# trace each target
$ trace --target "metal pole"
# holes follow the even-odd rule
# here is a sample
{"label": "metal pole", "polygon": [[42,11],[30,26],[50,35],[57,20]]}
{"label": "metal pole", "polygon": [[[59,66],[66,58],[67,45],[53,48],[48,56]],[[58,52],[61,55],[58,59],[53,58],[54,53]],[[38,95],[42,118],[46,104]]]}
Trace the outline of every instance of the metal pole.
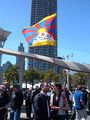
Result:
{"label": "metal pole", "polygon": [[67,85],[68,91],[70,86],[69,79],[69,75],[68,71],[69,73],[68,69],[66,74],[67,76]]}

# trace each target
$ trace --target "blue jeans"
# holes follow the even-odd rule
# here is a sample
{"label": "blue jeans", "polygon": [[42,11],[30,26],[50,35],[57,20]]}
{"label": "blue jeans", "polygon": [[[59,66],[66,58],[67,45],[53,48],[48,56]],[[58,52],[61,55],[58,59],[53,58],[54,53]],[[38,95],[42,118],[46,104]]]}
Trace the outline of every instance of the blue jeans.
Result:
{"label": "blue jeans", "polygon": [[10,113],[10,120],[20,120],[20,110],[17,110],[13,111],[13,109]]}

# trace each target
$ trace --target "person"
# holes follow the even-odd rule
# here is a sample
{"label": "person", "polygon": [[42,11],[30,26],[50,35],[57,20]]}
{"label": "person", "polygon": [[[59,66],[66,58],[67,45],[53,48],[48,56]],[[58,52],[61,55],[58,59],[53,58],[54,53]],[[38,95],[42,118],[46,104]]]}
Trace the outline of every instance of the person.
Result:
{"label": "person", "polygon": [[6,106],[7,111],[6,115],[6,119],[8,119],[8,109],[10,105],[10,86],[9,82],[5,82],[7,81],[3,82],[2,81],[2,85],[6,88],[5,89],[8,95],[9,101],[7,105]]}
{"label": "person", "polygon": [[87,103],[89,95],[87,90],[85,86],[86,85],[82,85],[83,98],[85,106],[87,105]]}
{"label": "person", "polygon": [[49,92],[49,87],[47,83],[42,83],[41,86],[41,92],[37,94],[34,98],[33,107],[34,111],[33,116],[33,120],[50,120],[50,113],[49,100],[47,94],[48,90]]}
{"label": "person", "polygon": [[75,120],[76,117],[75,106],[74,94],[76,91],[77,90],[73,89],[72,94],[72,109],[71,116],[71,120]]}
{"label": "person", "polygon": [[10,99],[6,89],[4,85],[0,85],[0,120],[6,120],[7,119],[6,114],[7,116],[7,109],[6,105],[9,103],[9,99]]}
{"label": "person", "polygon": [[30,100],[32,108],[32,112],[34,113],[33,104],[35,96],[39,93],[40,93],[40,89],[39,86],[36,86],[35,89],[34,88],[31,92],[31,95]]}
{"label": "person", "polygon": [[82,119],[87,120],[87,114],[86,107],[84,101],[83,97],[84,99],[84,94],[82,90],[82,86],[80,85],[78,85],[73,97],[75,98],[73,98],[74,100],[74,104],[76,115],[76,120],[81,120]]}
{"label": "person", "polygon": [[34,98],[39,92],[40,94],[40,89],[37,85],[35,88],[36,89],[33,89],[31,93],[31,97],[30,100],[33,105]]}
{"label": "person", "polygon": [[66,109],[65,111],[66,115],[65,116],[66,120],[69,120],[70,115],[69,112],[71,112],[72,108],[72,94],[71,93],[66,86],[63,86],[62,88],[65,95],[67,99],[68,107],[67,111]]}
{"label": "person", "polygon": [[25,93],[25,101],[26,113],[27,118],[30,118],[31,120],[31,100],[30,102],[31,94],[31,88],[29,88]]}
{"label": "person", "polygon": [[67,110],[67,100],[65,94],[63,94],[62,89],[62,87],[60,83],[59,83],[57,84],[56,84],[53,86],[54,92],[51,96],[50,102],[50,106],[52,111],[51,113],[52,115],[52,119],[55,120],[65,120],[65,110]]}
{"label": "person", "polygon": [[10,116],[10,120],[20,120],[20,117],[21,107],[23,103],[23,95],[21,89],[20,91],[20,86],[16,84],[17,85],[14,85],[12,90],[11,97],[11,107]]}
{"label": "person", "polygon": [[90,92],[88,92],[88,100],[87,105],[88,109],[88,113],[90,116]]}

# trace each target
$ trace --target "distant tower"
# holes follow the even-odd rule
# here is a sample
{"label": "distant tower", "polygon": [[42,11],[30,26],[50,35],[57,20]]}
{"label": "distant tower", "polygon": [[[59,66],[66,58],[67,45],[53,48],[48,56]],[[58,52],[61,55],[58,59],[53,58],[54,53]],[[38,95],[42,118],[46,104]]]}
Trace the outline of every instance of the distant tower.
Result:
{"label": "distant tower", "polygon": [[[24,59],[26,58],[21,59],[23,58],[21,56],[17,56],[16,59],[16,65],[20,66],[21,61],[23,61],[23,69],[25,69],[25,60]],[[24,48],[23,43],[20,43],[20,46],[18,47],[18,51],[24,52]]]}
{"label": "distant tower", "polygon": [[[4,45],[6,40],[7,40],[7,38],[11,32],[4,30],[0,28],[0,46],[2,49]],[[2,56],[1,52],[0,55],[0,65],[1,67]]]}
{"label": "distant tower", "polygon": [[[22,85],[23,78],[23,74],[25,69],[25,57],[19,56],[17,56],[16,59],[16,64],[19,68],[18,72],[19,74],[19,84]],[[20,46],[18,47],[18,51],[23,52],[24,52],[24,48],[23,43],[20,43]]]}
{"label": "distant tower", "polygon": [[[52,14],[57,12],[57,0],[32,0],[31,9],[31,13],[30,26],[31,26],[43,19],[43,18],[47,16],[52,15]],[[53,57],[57,57],[57,46],[53,47],[54,46],[41,46],[37,47],[29,47],[29,53],[34,53],[46,56]],[[28,68],[36,68],[41,70],[45,70],[44,71],[52,68],[52,64],[51,64],[47,62],[33,59],[29,59],[28,66]],[[57,32],[57,27],[56,30]]]}

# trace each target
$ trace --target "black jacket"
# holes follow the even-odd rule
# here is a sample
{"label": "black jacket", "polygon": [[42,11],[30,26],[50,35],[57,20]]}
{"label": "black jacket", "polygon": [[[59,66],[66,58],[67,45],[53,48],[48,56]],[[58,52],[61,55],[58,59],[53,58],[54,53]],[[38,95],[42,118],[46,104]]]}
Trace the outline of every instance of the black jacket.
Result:
{"label": "black jacket", "polygon": [[20,110],[23,103],[23,95],[21,91],[17,92],[16,91],[14,96],[12,93],[11,100],[11,106],[12,110]]}
{"label": "black jacket", "polygon": [[5,107],[6,105],[6,103],[7,105],[10,99],[10,97],[7,92],[8,91],[4,91],[0,96],[0,107]]}
{"label": "black jacket", "polygon": [[[49,120],[48,115],[47,102],[47,98],[44,94],[40,93],[35,96],[33,105],[34,109],[34,115],[33,120]],[[49,106],[49,101],[48,104]]]}
{"label": "black jacket", "polygon": [[32,91],[31,94],[30,100],[33,105],[34,98],[39,92],[40,94],[40,90],[38,89],[36,89]]}

